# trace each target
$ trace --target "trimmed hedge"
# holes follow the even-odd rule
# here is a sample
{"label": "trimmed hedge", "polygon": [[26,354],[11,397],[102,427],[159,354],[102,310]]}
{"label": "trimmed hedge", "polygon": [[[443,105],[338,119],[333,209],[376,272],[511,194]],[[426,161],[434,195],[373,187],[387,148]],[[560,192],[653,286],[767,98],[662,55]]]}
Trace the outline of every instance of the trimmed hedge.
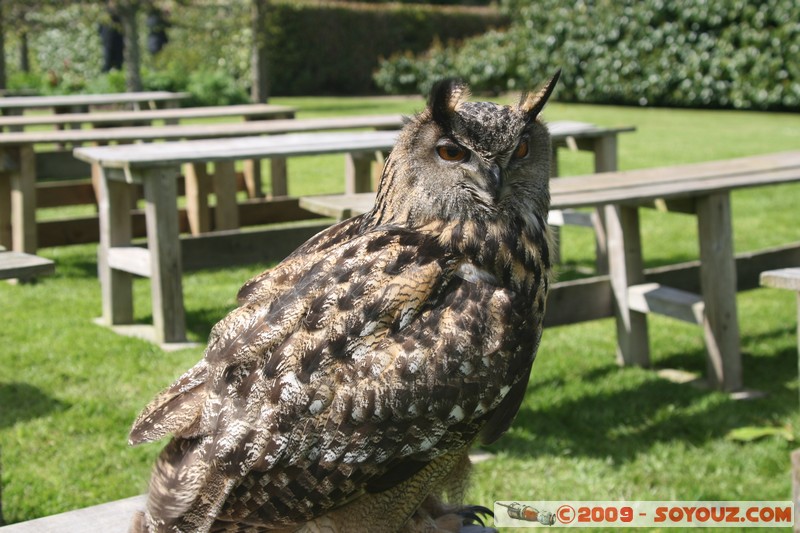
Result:
{"label": "trimmed hedge", "polygon": [[466,41],[460,48],[436,47],[418,57],[399,56],[383,62],[374,79],[387,92],[424,91],[436,79],[446,75],[464,77],[478,90],[491,91],[536,86],[558,67],[564,69],[557,96],[560,101],[632,105],[800,111],[800,4],[795,0],[717,0],[713,2],[690,0],[583,0],[567,6],[558,0],[539,0],[535,4],[524,0],[504,0],[503,8],[515,22],[506,33],[492,32]]}
{"label": "trimmed hedge", "polygon": [[476,35],[507,22],[498,10],[485,8],[452,8],[405,4],[374,5],[353,3],[313,3],[289,2],[272,4],[269,25],[270,74],[271,92],[276,95],[321,94],[363,94],[377,92],[372,77],[381,56],[388,56],[400,50],[419,53],[430,47],[434,40],[448,41]]}

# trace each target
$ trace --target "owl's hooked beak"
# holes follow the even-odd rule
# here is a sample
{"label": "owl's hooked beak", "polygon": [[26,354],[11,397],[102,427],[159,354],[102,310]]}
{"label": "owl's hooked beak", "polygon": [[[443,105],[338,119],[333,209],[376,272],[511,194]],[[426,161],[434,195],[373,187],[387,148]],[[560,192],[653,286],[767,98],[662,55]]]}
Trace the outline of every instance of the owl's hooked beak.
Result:
{"label": "owl's hooked beak", "polygon": [[502,181],[502,171],[499,165],[494,161],[489,168],[489,174],[492,180],[492,184],[495,189],[495,196],[498,197],[503,184]]}

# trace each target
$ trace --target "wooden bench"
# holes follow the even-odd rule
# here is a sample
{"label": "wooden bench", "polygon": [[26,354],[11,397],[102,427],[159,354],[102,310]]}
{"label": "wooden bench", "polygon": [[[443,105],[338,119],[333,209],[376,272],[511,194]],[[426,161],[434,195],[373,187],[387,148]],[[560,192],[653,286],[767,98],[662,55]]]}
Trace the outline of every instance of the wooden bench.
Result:
{"label": "wooden bench", "polygon": [[[736,301],[737,281],[737,260],[733,248],[730,201],[730,190],[800,181],[800,151],[704,163],[562,178],[551,181],[551,208],[556,209],[591,207],[603,209],[604,233],[608,244],[609,276],[556,285],[550,294],[547,317],[563,315],[559,307],[570,310],[581,309],[579,320],[604,317],[611,310],[616,318],[618,361],[622,364],[650,366],[647,313],[659,313],[700,325],[703,329],[707,353],[709,379],[713,385],[728,391],[740,391],[743,385]],[[645,271],[641,251],[639,207],[658,201],[697,216],[700,259],[698,264],[673,270]],[[342,217],[359,214],[371,208],[375,194],[301,197],[300,207],[328,216]],[[800,258],[800,247],[793,245],[784,249],[770,251],[757,266]],[[750,273],[755,269],[752,258],[741,258]],[[550,323],[566,323],[555,317]]]}
{"label": "wooden bench", "polygon": [[[80,148],[75,150],[76,157],[101,167],[99,275],[101,283],[103,307],[102,323],[124,332],[118,325],[131,324],[132,317],[131,275],[150,276],[154,325],[150,338],[163,345],[185,342],[185,322],[181,281],[182,263],[176,202],[176,184],[181,165],[227,162],[252,158],[292,157],[336,153],[348,154],[346,190],[355,191],[369,189],[371,182],[370,166],[352,161],[368,161],[375,152],[387,152],[393,147],[397,134],[395,130],[372,132],[311,133],[172,143]],[[567,123],[557,128],[562,142],[573,132],[582,141],[594,140],[602,149],[599,158],[610,164],[616,160],[607,151],[609,146],[615,146],[616,134],[629,129],[602,128],[580,123]],[[130,245],[132,236],[129,209],[131,184],[143,184],[145,194],[148,244],[148,251]],[[203,205],[192,208],[204,212]],[[236,202],[222,201],[229,204],[233,208]]]}
{"label": "wooden bench", "polygon": [[[377,129],[398,128],[402,123],[402,115],[372,116],[297,120],[289,119],[212,124],[198,124],[49,131],[30,131],[0,134],[0,245],[20,251],[34,254],[38,246],[36,221],[37,193],[36,178],[43,173],[42,163],[37,156],[51,153],[36,154],[37,146],[44,144],[129,143],[144,141],[240,137],[247,135],[271,135],[292,132],[372,128]],[[285,157],[275,157],[272,161],[273,196],[285,196],[287,191]],[[245,179],[250,197],[262,197],[260,167],[254,159],[245,165]],[[49,165],[82,165],[75,173],[86,176],[91,172],[85,162],[75,160],[69,152],[56,152],[60,157]],[[209,181],[205,168],[198,164],[189,170],[193,182],[198,181],[201,188]],[[233,172],[232,163],[216,170],[222,177],[221,183],[232,183],[228,178]],[[353,169],[349,175],[354,176],[356,166],[364,167],[361,161],[351,161]]]}
{"label": "wooden bench", "polygon": [[277,118],[294,118],[295,108],[268,104],[246,104],[242,105],[197,107],[187,108],[164,108],[133,111],[115,111],[57,114],[20,115],[14,116],[0,116],[0,128],[7,128],[11,131],[20,131],[33,126],[54,126],[79,128],[84,125],[95,127],[142,125],[151,125],[156,121],[163,121],[167,124],[176,124],[183,120],[233,117],[240,116],[247,120],[261,120]]}
{"label": "wooden bench", "polygon": [[27,279],[54,273],[54,262],[48,259],[35,255],[12,251],[0,250],[0,279]]}
{"label": "wooden bench", "polygon": [[146,497],[142,495],[116,501],[14,524],[0,527],[0,532],[5,533],[87,533],[91,532],[104,533],[127,533],[134,514],[144,508]]}

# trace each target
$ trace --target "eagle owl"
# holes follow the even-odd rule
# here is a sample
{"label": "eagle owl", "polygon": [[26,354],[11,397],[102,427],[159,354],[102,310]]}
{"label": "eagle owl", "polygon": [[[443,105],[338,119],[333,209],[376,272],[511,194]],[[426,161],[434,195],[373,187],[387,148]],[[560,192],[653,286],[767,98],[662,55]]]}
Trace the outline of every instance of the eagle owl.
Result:
{"label": "eagle owl", "polygon": [[238,293],[239,306],[213,327],[203,359],[153,400],[134,423],[129,440],[134,445],[173,435],[154,466],[146,509],[135,516],[132,532],[327,531],[331,532],[458,531],[486,509],[460,505],[469,467],[468,451],[473,443],[491,443],[507,430],[522,401],[541,334],[550,270],[548,226],[550,147],[548,131],[538,117],[557,81],[558,73],[537,92],[525,94],[516,106],[470,101],[467,86],[457,81],[440,82],[431,92],[426,109],[408,120],[384,166],[373,210],[333,226],[310,239],[283,262],[246,283]]}

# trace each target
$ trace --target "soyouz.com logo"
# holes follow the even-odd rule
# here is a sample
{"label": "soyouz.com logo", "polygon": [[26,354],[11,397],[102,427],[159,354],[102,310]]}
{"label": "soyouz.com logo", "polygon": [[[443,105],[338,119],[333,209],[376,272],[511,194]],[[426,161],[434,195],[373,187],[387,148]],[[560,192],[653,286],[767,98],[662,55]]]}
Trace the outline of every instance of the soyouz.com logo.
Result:
{"label": "soyouz.com logo", "polygon": [[615,501],[518,501],[496,501],[494,508],[494,522],[497,527],[681,527],[693,526],[739,528],[746,527],[785,527],[794,525],[794,509],[792,501],[633,501],[629,502]]}

